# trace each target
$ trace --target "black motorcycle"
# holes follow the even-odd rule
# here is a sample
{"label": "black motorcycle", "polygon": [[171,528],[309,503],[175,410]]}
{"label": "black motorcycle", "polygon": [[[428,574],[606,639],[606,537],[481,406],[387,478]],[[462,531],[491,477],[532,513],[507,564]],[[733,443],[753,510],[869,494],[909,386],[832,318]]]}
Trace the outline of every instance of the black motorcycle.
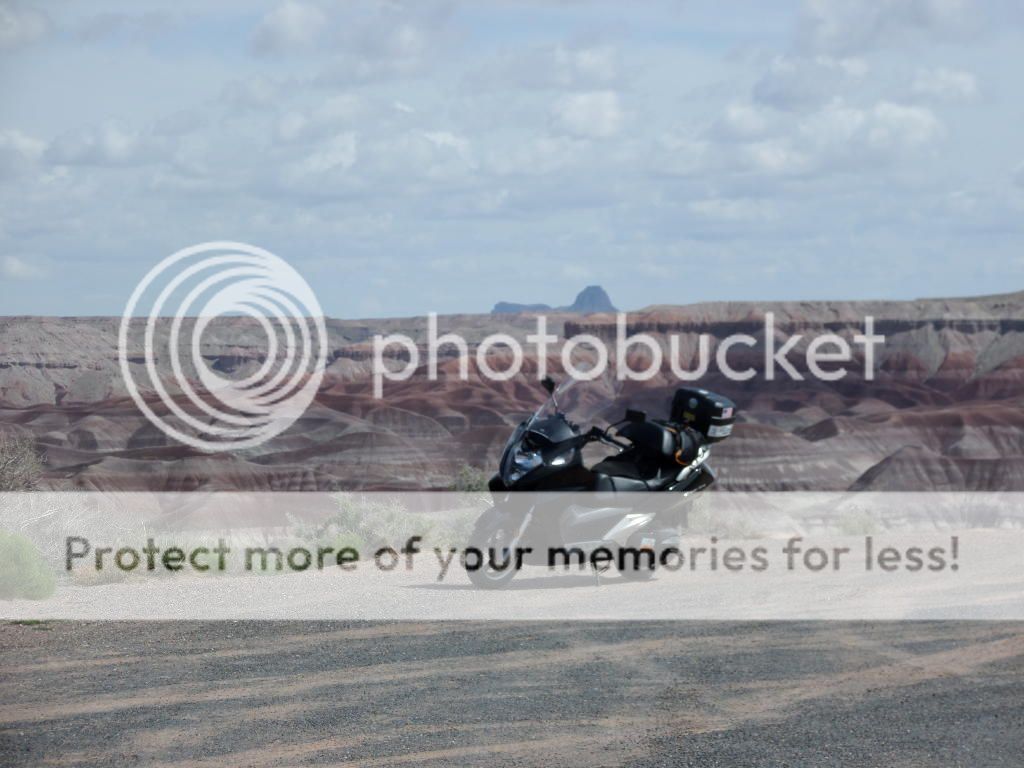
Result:
{"label": "black motorcycle", "polygon": [[[542,381],[550,398],[512,433],[502,453],[499,471],[488,483],[495,502],[476,522],[464,560],[469,579],[479,588],[495,589],[505,587],[523,565],[594,567],[597,574],[614,563],[624,578],[643,581],[652,577],[661,554],[678,549],[687,496],[705,489],[716,479],[708,462],[711,445],[730,436],[736,412],[732,400],[702,389],[682,388],[674,393],[668,420],[650,419],[642,410],[626,409],[622,419],[605,428],[593,426],[586,430],[571,419],[563,402],[581,389],[571,377],[557,386],[551,378]],[[614,452],[588,468],[584,464],[583,450],[596,442],[608,447]]]}

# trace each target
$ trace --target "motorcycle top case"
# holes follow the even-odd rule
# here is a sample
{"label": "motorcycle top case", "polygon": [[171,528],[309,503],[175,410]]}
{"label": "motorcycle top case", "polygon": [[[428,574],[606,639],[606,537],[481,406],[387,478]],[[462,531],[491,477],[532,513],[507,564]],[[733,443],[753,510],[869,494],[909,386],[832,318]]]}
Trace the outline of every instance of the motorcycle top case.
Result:
{"label": "motorcycle top case", "polygon": [[735,403],[728,398],[703,389],[691,388],[679,388],[674,395],[671,408],[671,421],[687,425],[704,435],[708,443],[719,442],[731,435],[736,411]]}

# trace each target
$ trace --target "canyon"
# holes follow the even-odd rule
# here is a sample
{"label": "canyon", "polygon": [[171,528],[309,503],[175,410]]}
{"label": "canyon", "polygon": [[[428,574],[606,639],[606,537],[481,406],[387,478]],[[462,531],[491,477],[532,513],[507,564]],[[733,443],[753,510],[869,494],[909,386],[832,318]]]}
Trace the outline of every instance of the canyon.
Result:
{"label": "canyon", "polygon": [[[697,360],[702,333],[713,351],[729,334],[748,333],[757,344],[731,348],[730,367],[756,371],[747,381],[733,381],[712,360],[699,385],[733,398],[740,412],[733,437],[713,448],[721,491],[838,490],[1024,490],[1024,292],[994,296],[906,301],[731,302],[649,307],[627,314],[628,333],[649,333],[667,353],[673,336],[683,367]],[[491,471],[512,428],[545,399],[536,377],[539,360],[528,355],[520,374],[505,382],[482,377],[471,355],[465,380],[450,349],[433,381],[423,365],[404,381],[387,381],[383,398],[373,397],[372,340],[374,334],[405,333],[419,345],[426,342],[426,319],[327,320],[329,365],[313,403],[293,426],[267,443],[243,450],[208,453],[175,442],[150,423],[127,394],[118,364],[118,318],[0,317],[0,433],[30,436],[45,459],[44,488],[55,490],[424,490],[449,488],[462,467]],[[200,348],[205,365],[232,378],[250,375],[264,363],[267,352],[259,325],[248,318],[219,318],[208,326]],[[627,404],[661,417],[678,383],[666,362],[650,381],[609,381],[606,402],[592,410],[597,420],[613,420]],[[505,333],[520,341],[533,330],[535,318],[526,312],[495,315],[452,315],[439,318],[440,331],[460,333],[472,346],[491,333]],[[828,333],[849,341],[854,357],[842,378],[825,382],[806,371],[806,348],[813,336]],[[561,340],[584,333],[614,341],[615,314],[549,313],[549,330]],[[787,358],[803,378],[765,379],[765,313],[772,313],[777,346],[793,335],[800,335]],[[885,337],[865,372],[862,348],[851,342],[872,316],[876,333]],[[141,320],[129,333],[129,365],[142,367]],[[157,356],[157,370],[175,393],[166,354]],[[560,364],[557,344],[543,363],[557,376]],[[158,346],[167,344],[170,320],[157,323]],[[629,355],[644,356],[642,347],[631,347]],[[154,398],[152,408],[167,412]]]}

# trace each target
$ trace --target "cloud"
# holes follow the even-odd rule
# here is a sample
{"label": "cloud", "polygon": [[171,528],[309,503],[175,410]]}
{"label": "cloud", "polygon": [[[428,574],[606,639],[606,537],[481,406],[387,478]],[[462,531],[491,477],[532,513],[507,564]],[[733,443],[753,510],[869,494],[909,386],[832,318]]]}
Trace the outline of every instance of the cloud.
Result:
{"label": "cloud", "polygon": [[516,142],[511,145],[493,149],[487,154],[485,166],[488,172],[501,176],[512,175],[540,176],[568,168],[582,161],[583,157],[581,143],[567,136],[541,136],[525,141]]}
{"label": "cloud", "polygon": [[259,111],[275,108],[288,96],[294,84],[280,78],[274,78],[262,76],[255,76],[242,79],[231,80],[226,83],[221,91],[221,99],[225,105],[236,112]]}
{"label": "cloud", "polygon": [[871,0],[804,0],[797,29],[798,44],[803,50],[843,56],[871,50],[922,36],[936,36],[942,38],[960,38],[974,33],[977,29],[982,11],[962,0]]}
{"label": "cloud", "polygon": [[293,0],[287,0],[264,16],[254,33],[251,42],[251,49],[256,53],[261,55],[299,51],[312,49],[320,39],[328,20],[323,11],[316,6]]}
{"label": "cloud", "polygon": [[763,221],[775,218],[777,214],[773,205],[767,201],[741,198],[720,198],[716,197],[693,201],[687,206],[690,211],[698,215],[709,219],[725,221]]}
{"label": "cloud", "polygon": [[354,165],[358,156],[358,147],[356,135],[350,131],[334,137],[308,156],[297,168],[300,174],[304,176],[314,176],[347,171]]}
{"label": "cloud", "polygon": [[447,50],[443,44],[452,7],[450,3],[429,1],[376,3],[357,0],[322,7],[297,0],[287,0],[262,18],[250,41],[250,50],[256,55],[266,55],[305,52],[325,63],[312,81],[316,85],[331,87],[391,79],[418,73],[435,61],[446,58]]}
{"label": "cloud", "polygon": [[157,160],[158,148],[155,142],[136,131],[124,128],[115,123],[107,122],[97,126],[90,126],[78,131],[64,133],[54,140],[45,153],[45,159],[53,165],[117,166],[145,164]]}
{"label": "cloud", "polygon": [[712,129],[714,133],[720,137],[730,140],[749,140],[761,137],[768,128],[769,122],[761,110],[749,104],[734,102],[727,106],[724,114],[714,125]]}
{"label": "cloud", "polygon": [[[851,16],[853,29],[819,27],[799,45],[790,45],[776,17],[760,10],[710,36],[696,36],[660,5],[628,18],[607,4],[561,6],[538,25],[508,4],[468,4],[437,0],[269,1],[257,12],[237,1],[210,11],[194,0],[165,9],[186,26],[155,46],[119,45],[160,27],[142,11],[116,16],[41,0],[22,0],[47,9],[60,38],[1,61],[13,78],[0,129],[0,267],[8,253],[35,267],[24,251],[53,258],[49,283],[14,283],[12,308],[26,306],[28,287],[43,310],[118,311],[87,302],[69,271],[101,259],[113,295],[134,286],[115,282],[151,244],[231,229],[259,244],[287,243],[285,256],[322,260],[316,278],[335,284],[329,311],[351,313],[383,253],[396,273],[417,278],[380,293],[382,312],[462,309],[476,301],[462,284],[419,266],[435,256],[451,271],[475,268],[486,283],[524,254],[540,263],[592,264],[595,275],[611,274],[625,253],[638,274],[671,274],[680,257],[724,256],[739,292],[777,296],[790,292],[866,293],[874,289],[844,265],[854,258],[876,272],[890,254],[938,253],[946,276],[979,256],[1018,248],[1020,207],[1024,202],[1024,142],[1013,129],[1018,103],[1007,79],[1022,56],[1020,30],[1010,27],[970,50],[946,44],[960,34],[950,26],[900,17],[895,0],[833,4]],[[625,279],[628,306],[666,299],[668,282]],[[820,253],[836,254],[838,266],[818,283],[785,264],[820,263]],[[767,247],[783,260],[778,285],[752,277]],[[224,29],[243,29],[241,44],[261,59],[224,43]],[[99,97],[88,98],[83,88],[93,82],[111,83]],[[316,31],[300,22],[325,17]]]}
{"label": "cloud", "polygon": [[914,93],[918,95],[941,99],[960,100],[968,100],[976,96],[978,92],[977,81],[974,75],[968,72],[943,68],[919,70],[914,80],[912,88]]}
{"label": "cloud", "polygon": [[837,100],[819,112],[801,121],[798,128],[800,143],[809,150],[819,166],[830,167],[856,167],[863,162],[889,159],[925,146],[943,134],[942,125],[936,116],[927,108],[882,101],[869,108],[858,108]]}
{"label": "cloud", "polygon": [[808,153],[792,146],[792,142],[784,137],[749,144],[741,149],[739,156],[753,170],[773,175],[787,175],[798,174],[806,171],[814,164]]}
{"label": "cloud", "polygon": [[0,131],[0,179],[16,177],[27,171],[42,155],[46,147],[45,142],[15,130]]}
{"label": "cloud", "polygon": [[738,150],[728,149],[728,153],[735,156],[751,170],[770,175],[793,175],[839,171],[868,171],[928,145],[945,134],[940,120],[928,108],[885,101],[880,101],[869,107],[860,107],[848,104],[841,99],[834,99],[829,104],[788,124],[779,124],[772,135],[756,141],[743,143]]}
{"label": "cloud", "polygon": [[472,155],[471,146],[469,141],[466,137],[455,134],[449,131],[429,131],[423,133],[423,136],[437,148],[446,149],[451,150],[469,165],[475,164]]}
{"label": "cloud", "polygon": [[181,19],[165,12],[147,11],[139,14],[107,12],[88,17],[78,23],[76,33],[79,39],[90,42],[109,40],[122,40],[130,42],[137,42],[154,40],[171,31]]}
{"label": "cloud", "polygon": [[864,78],[868,70],[867,64],[861,59],[851,58],[838,59],[826,56],[804,57],[787,55],[775,57],[766,72],[754,86],[752,95],[757,102],[771,106],[777,109],[795,111],[824,104],[832,98],[852,80]]}
{"label": "cloud", "polygon": [[416,6],[400,6],[385,6],[376,14],[348,20],[335,31],[326,46],[333,58],[316,79],[319,84],[329,86],[345,85],[405,77],[419,73],[433,61],[443,57],[442,39],[446,17],[417,13]]}
{"label": "cloud", "polygon": [[866,137],[871,146],[887,151],[919,148],[937,138],[943,133],[942,125],[936,116],[928,109],[916,106],[908,106],[885,101],[875,105],[868,115]]}
{"label": "cloud", "polygon": [[559,89],[586,90],[607,88],[616,84],[620,79],[620,65],[618,48],[612,45],[578,46],[568,46],[564,44],[547,44],[503,53],[495,60],[483,66],[479,72],[479,77],[484,87],[505,86],[528,89]]}
{"label": "cloud", "polygon": [[553,109],[553,116],[558,127],[576,137],[603,139],[613,137],[620,131],[624,117],[617,92],[612,91],[597,91],[585,93],[576,93],[565,96],[558,100]]}
{"label": "cloud", "polygon": [[43,11],[16,2],[0,1],[0,50],[7,50],[26,46],[46,38],[52,31],[52,24],[48,15]]}
{"label": "cloud", "polygon": [[362,118],[368,115],[369,108],[360,97],[353,94],[332,95],[311,108],[288,110],[277,117],[274,128],[274,135],[278,142],[285,143],[316,140],[328,135],[336,134],[340,128],[354,126]]}
{"label": "cloud", "polygon": [[32,280],[41,279],[47,276],[49,271],[39,259],[31,261],[11,255],[6,255],[0,263],[0,272],[5,277],[14,280]]}

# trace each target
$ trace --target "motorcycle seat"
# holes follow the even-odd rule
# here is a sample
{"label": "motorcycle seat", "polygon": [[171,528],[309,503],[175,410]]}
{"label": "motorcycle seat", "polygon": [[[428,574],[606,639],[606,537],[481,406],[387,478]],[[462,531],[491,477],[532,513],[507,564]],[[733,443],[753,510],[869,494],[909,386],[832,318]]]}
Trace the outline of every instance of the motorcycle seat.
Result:
{"label": "motorcycle seat", "polygon": [[639,458],[634,451],[627,451],[606,458],[592,466],[592,471],[618,478],[625,478],[639,480],[645,480],[654,476],[657,472],[643,472],[640,466]]}
{"label": "motorcycle seat", "polygon": [[611,489],[621,492],[630,492],[654,490],[665,479],[656,464],[648,460],[634,450],[627,450],[620,454],[608,457],[594,465],[591,471],[599,475],[607,476]]}
{"label": "motorcycle seat", "polygon": [[598,491],[629,492],[646,492],[654,489],[646,481],[639,479],[617,476],[613,476],[601,473],[595,473],[596,480],[594,489]]}

